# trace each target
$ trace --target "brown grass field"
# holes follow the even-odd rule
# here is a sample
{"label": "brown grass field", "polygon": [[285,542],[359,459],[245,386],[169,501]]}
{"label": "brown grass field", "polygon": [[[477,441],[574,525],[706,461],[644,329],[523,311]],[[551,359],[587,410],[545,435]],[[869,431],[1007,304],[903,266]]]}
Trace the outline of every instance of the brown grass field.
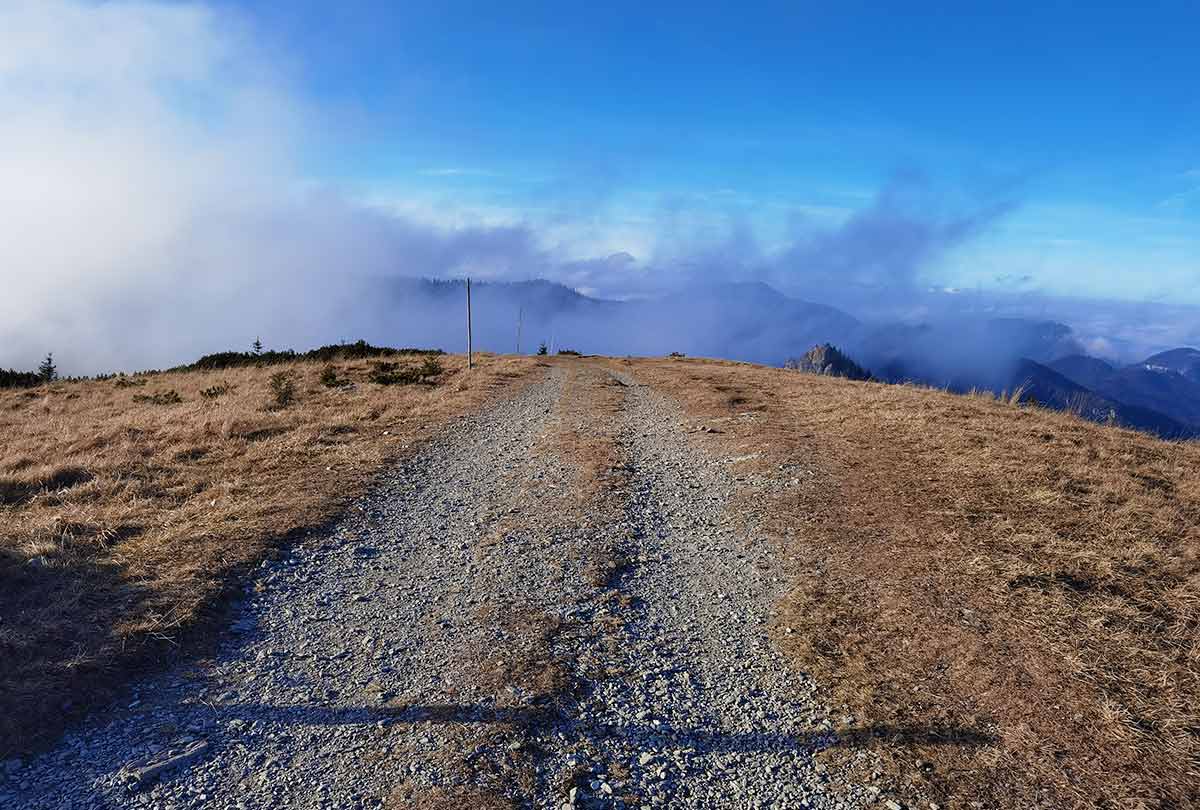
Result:
{"label": "brown grass field", "polygon": [[[698,360],[604,360],[679,400],[691,420],[709,429],[693,435],[712,452],[735,459],[737,474],[792,482],[766,497],[749,487],[739,507],[757,518],[798,568],[800,584],[778,609],[775,641],[854,718],[841,732],[883,754],[889,790],[936,799],[943,807],[1026,807],[1181,808],[1200,805],[1200,447],[1093,424],[1062,413],[914,387],[859,383],[743,364]],[[381,386],[367,381],[371,362],[338,362],[338,375],[356,382],[351,391],[320,384],[321,363],[149,375],[142,384],[92,380],[0,394],[0,749],[19,752],[51,738],[70,717],[103,700],[132,672],[211,638],[232,585],[259,560],[337,514],[380,470],[452,421],[541,373],[538,359],[484,356],[469,377],[459,357],[448,356],[434,384]],[[585,413],[619,407],[617,390],[566,365],[568,386],[580,387],[574,406],[555,412],[546,447],[584,462],[558,510],[567,518],[611,488],[607,476],[620,455],[613,436],[585,431]],[[285,408],[272,406],[268,377],[281,369],[293,373],[297,398]],[[615,549],[597,547],[596,587],[621,563]],[[532,639],[529,660],[543,662],[548,643]],[[230,389],[214,399],[199,393],[221,384]]]}
{"label": "brown grass field", "polygon": [[[287,541],[328,520],[366,487],[380,467],[402,456],[451,421],[527,379],[538,368],[534,359],[482,355],[469,376],[462,357],[443,356],[444,371],[428,384],[380,385],[367,381],[371,362],[336,362],[339,377],[356,383],[353,388],[328,388],[318,380],[324,364],[309,362],[205,372],[174,372],[117,380],[57,383],[33,389],[0,391],[0,712],[0,755],[26,750],[53,737],[66,720],[106,697],[131,670],[167,656],[180,644],[202,642],[238,576]],[[278,408],[269,384],[271,375],[289,371],[295,385],[295,402]],[[229,390],[213,398],[200,393],[224,384]]]}
{"label": "brown grass field", "polygon": [[921,388],[856,382],[720,361],[666,360],[614,363],[682,401],[687,413],[716,432],[696,434],[716,452],[748,459],[737,468],[799,481],[772,500],[748,502],[803,570],[800,585],[781,608],[776,641],[850,710],[891,765],[888,777],[901,792],[937,797],[944,807],[1044,807],[1179,808],[1200,806],[1200,446],[1092,424],[1069,415]]}

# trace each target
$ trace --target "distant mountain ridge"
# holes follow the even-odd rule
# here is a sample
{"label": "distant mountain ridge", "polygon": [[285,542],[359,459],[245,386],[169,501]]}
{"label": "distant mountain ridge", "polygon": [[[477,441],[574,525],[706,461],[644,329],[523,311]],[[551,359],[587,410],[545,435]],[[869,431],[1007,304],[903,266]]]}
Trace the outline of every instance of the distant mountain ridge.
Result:
{"label": "distant mountain ridge", "polygon": [[1155,433],[1165,438],[1183,438],[1195,435],[1200,432],[1195,424],[1190,425],[1158,410],[1119,400],[1074,381],[1051,367],[1029,360],[1023,360],[1014,375],[1012,391],[1020,391],[1022,401],[1034,401],[1043,406],[1074,412],[1093,421],[1113,423],[1122,426]]}
{"label": "distant mountain ridge", "polygon": [[[799,346],[808,346],[861,330],[862,323],[837,308],[788,297],[768,285],[754,282],[702,285],[655,298],[620,301],[593,298],[558,283],[537,280],[522,282],[472,282],[475,345],[477,349],[511,352],[517,349],[517,334],[520,330],[522,352],[545,342],[549,348],[569,347],[587,353],[656,355],[674,352],[779,365]],[[391,301],[408,314],[412,329],[428,343],[452,346],[462,345],[465,317],[465,282],[387,278],[376,306],[386,308]]]}
{"label": "distant mountain ridge", "polygon": [[1174,372],[1196,382],[1200,382],[1200,350],[1188,347],[1169,350],[1155,354],[1143,361],[1142,365],[1152,369],[1162,369]]}
{"label": "distant mountain ridge", "polygon": [[1161,414],[1190,428],[1193,433],[1200,432],[1200,351],[1189,348],[1180,348],[1156,354],[1139,363],[1118,367],[1096,358],[1078,355],[1062,358],[1051,365],[1054,369],[1078,384],[1106,397],[1130,407]]}
{"label": "distant mountain ridge", "polygon": [[1116,367],[1110,363],[1101,359],[1079,354],[1074,354],[1057,359],[1047,365],[1055,371],[1078,384],[1091,389],[1098,388],[1110,379],[1116,371]]}
{"label": "distant mountain ridge", "polygon": [[[674,352],[780,366],[805,348],[831,343],[879,381],[912,381],[962,392],[977,388],[1002,392],[1026,385],[1028,396],[1049,407],[1070,408],[1099,421],[1112,421],[1171,437],[1200,434],[1200,351],[1186,347],[1160,352],[1136,364],[1121,367],[1087,354],[1068,325],[1054,321],[1006,317],[946,317],[930,323],[869,323],[832,306],[794,298],[762,282],[732,282],[685,287],[654,298],[620,301],[594,298],[556,282],[534,281],[472,283],[475,349],[531,353],[543,342],[552,351],[563,348],[612,355],[665,355]],[[375,298],[388,332],[371,337],[395,343],[397,330],[407,331],[399,342],[465,348],[464,282],[389,277]],[[388,308],[403,312],[403,321],[393,322]]]}

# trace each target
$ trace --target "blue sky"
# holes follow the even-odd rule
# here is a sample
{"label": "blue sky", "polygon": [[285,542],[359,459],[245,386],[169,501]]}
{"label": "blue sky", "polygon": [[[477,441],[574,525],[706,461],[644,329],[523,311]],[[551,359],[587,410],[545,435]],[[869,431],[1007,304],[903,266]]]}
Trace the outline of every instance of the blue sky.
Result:
{"label": "blue sky", "polygon": [[1200,299],[1200,6],[1140,3],[1136,9],[1098,9],[1063,3],[1020,9],[1009,3],[946,15],[945,4],[764,4],[607,4],[593,9],[557,4],[244,2],[235,4],[260,40],[287,62],[291,78],[322,113],[320,131],[304,153],[308,175],[405,213],[444,222],[527,222],[581,254],[623,249],[642,259],[663,250],[664,238],[719,239],[736,227],[748,228],[768,247],[785,241],[797,223],[830,224],[850,216],[899,173],[922,176],[941,207],[967,210],[1004,200],[1012,208],[987,229],[925,270],[930,282],[961,286],[1021,284],[1056,293]]}
{"label": "blue sky", "polygon": [[[0,0],[0,282],[0,364],[28,367],[58,345],[84,368],[173,362],[202,349],[227,348],[230,334],[269,332],[298,345],[375,331],[354,316],[372,282],[394,275],[495,279],[550,278],[595,295],[628,299],[705,281],[758,280],[864,317],[921,320],[938,307],[987,297],[928,295],[929,288],[1017,293],[990,299],[1054,318],[1042,302],[1055,295],[1200,306],[1200,7],[1141,4],[1132,10],[997,6],[950,14],[933,5],[735,5],[344,2],[239,0]],[[1176,308],[1169,324],[1121,321],[1121,342],[1146,347],[1196,341],[1194,309]]]}

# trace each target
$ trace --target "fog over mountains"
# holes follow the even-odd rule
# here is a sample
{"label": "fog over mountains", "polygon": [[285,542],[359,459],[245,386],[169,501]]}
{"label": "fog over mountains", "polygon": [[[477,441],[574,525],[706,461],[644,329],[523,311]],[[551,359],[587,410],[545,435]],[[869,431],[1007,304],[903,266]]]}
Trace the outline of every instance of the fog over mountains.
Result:
{"label": "fog over mountains", "polygon": [[[672,352],[777,365],[819,343],[833,342],[882,381],[911,381],[962,391],[979,388],[1001,392],[1022,389],[1024,398],[1051,407],[1074,410],[1097,421],[1109,421],[1174,437],[1200,432],[1200,352],[1183,347],[1126,363],[1090,356],[1087,346],[1109,343],[1095,334],[1084,336],[1065,323],[1033,317],[1016,317],[962,307],[935,312],[925,321],[863,320],[835,307],[790,297],[762,282],[695,285],[663,296],[633,301],[614,301],[591,298],[554,282],[477,283],[473,287],[475,347],[502,352],[533,352],[543,342],[551,352],[563,348],[610,355],[664,355]],[[390,279],[377,305],[393,302],[405,320],[388,333],[394,343],[397,331],[407,341],[461,349],[465,331],[465,290],[462,282]]]}

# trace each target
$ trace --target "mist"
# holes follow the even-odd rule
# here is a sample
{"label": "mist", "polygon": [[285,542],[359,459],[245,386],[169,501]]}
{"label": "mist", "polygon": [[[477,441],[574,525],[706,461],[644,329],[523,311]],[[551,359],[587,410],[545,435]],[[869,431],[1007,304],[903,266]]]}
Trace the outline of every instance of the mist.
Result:
{"label": "mist", "polygon": [[[950,252],[984,233],[1020,204],[1018,199],[993,198],[951,203],[916,172],[897,173],[859,210],[833,226],[799,220],[783,242],[765,247],[733,217],[723,238],[696,240],[662,222],[663,237],[648,256],[626,251],[586,256],[531,222],[458,228],[414,221],[311,181],[300,168],[312,144],[304,134],[330,126],[328,113],[311,107],[235,16],[203,6],[44,1],[6,3],[0,13],[0,211],[0,367],[32,368],[51,350],[67,375],[166,367],[215,351],[245,348],[258,336],[271,348],[303,348],[361,338],[380,344],[465,349],[462,289],[420,280],[477,279],[476,349],[533,352],[538,345],[607,354],[687,353],[777,364],[821,341],[837,342],[876,368],[896,361],[924,377],[1001,379],[1015,359],[1086,350],[1118,359],[1196,336],[1186,326],[1147,334],[1117,305],[1051,299],[1037,294],[964,296],[929,289],[925,278]],[[1009,329],[985,326],[998,316],[1054,320],[1060,313],[1081,330]],[[1172,325],[1195,323],[1194,310],[1169,312]]]}

